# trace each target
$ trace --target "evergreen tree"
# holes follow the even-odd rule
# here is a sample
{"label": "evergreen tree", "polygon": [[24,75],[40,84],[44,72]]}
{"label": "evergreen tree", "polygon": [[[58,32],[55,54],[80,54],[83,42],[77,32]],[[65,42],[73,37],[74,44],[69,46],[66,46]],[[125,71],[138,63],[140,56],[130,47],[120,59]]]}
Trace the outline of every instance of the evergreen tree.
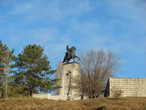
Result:
{"label": "evergreen tree", "polygon": [[7,46],[7,45],[2,44],[1,40],[0,42],[0,89],[1,95],[2,97],[6,97],[8,96],[8,92],[9,86],[8,86],[10,82],[10,77],[11,79],[10,75],[12,72],[11,63],[13,58],[13,54],[14,50],[10,51],[8,47]]}
{"label": "evergreen tree", "polygon": [[42,47],[39,45],[33,44],[35,45],[29,45],[25,47],[22,53],[20,53],[16,59],[15,65],[17,69],[17,71],[15,75],[16,76],[15,80],[16,88],[19,92],[20,93],[26,95],[32,96],[33,93],[42,92],[48,92],[48,90],[51,90],[55,88],[55,79],[50,78],[55,71],[53,70],[51,70],[50,62],[48,60],[47,56],[44,55],[43,51],[44,51]]}

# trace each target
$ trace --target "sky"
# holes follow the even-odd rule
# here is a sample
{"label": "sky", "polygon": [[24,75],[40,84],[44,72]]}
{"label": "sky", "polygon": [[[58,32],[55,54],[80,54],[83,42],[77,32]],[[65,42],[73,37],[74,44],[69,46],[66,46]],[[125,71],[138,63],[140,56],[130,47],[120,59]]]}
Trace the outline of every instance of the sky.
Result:
{"label": "sky", "polygon": [[45,49],[45,53],[50,61],[52,66],[55,67],[59,61],[63,59],[64,54],[66,45],[75,46],[77,49],[76,53],[78,55],[92,49],[96,51],[102,49],[106,51],[112,51],[116,57],[120,59],[120,67],[116,74],[117,77],[125,77],[142,78],[146,77],[146,12],[145,14],[146,7],[146,0],[0,0],[0,39],[3,43],[8,45],[10,49],[14,48],[16,55],[21,52],[22,52],[24,47],[29,44],[39,44]]}

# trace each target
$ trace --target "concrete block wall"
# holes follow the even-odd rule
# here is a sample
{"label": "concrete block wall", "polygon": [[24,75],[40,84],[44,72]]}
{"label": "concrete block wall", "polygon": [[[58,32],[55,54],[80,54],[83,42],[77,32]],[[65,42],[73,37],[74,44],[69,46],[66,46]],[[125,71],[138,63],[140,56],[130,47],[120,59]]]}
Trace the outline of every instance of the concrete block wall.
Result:
{"label": "concrete block wall", "polygon": [[110,93],[110,97],[114,97],[116,92],[118,91],[122,92],[121,93],[120,97],[146,97],[146,79],[144,78],[111,78],[109,79],[109,83],[110,89],[109,87],[110,91],[109,89]]}

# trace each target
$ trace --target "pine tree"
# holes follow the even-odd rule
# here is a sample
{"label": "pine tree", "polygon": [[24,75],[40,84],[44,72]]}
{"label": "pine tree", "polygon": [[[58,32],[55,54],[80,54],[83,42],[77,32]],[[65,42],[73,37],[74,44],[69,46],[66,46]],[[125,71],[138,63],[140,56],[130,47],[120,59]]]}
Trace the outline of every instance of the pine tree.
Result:
{"label": "pine tree", "polygon": [[0,92],[2,95],[2,80],[3,68],[3,64],[2,66],[3,60],[3,55],[4,57],[3,52],[3,45],[1,41],[0,42]]}
{"label": "pine tree", "polygon": [[1,40],[0,42],[0,86],[1,96],[4,97],[8,97],[8,88],[9,90],[8,86],[10,81],[10,75],[12,71],[11,70],[11,63],[13,58],[13,54],[14,50],[10,51],[8,47],[7,46],[7,45],[2,44]]}
{"label": "pine tree", "polygon": [[48,92],[48,90],[51,90],[55,88],[55,79],[50,78],[55,71],[56,70],[51,70],[50,62],[48,60],[47,56],[45,56],[43,52],[44,52],[43,48],[39,45],[33,44],[35,45],[29,45],[25,47],[22,53],[20,53],[16,59],[15,65],[17,69],[17,71],[15,75],[16,76],[15,81],[16,86],[18,91],[23,94],[26,95],[32,96],[33,93],[42,92]]}

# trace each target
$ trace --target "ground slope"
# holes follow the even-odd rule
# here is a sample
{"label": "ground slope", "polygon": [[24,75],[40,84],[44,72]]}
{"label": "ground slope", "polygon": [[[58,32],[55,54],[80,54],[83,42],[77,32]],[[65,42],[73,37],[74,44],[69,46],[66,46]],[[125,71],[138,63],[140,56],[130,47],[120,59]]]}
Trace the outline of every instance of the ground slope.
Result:
{"label": "ground slope", "polygon": [[29,98],[23,97],[25,98],[14,98],[4,99],[0,99],[0,110],[146,110],[146,98],[111,98],[104,98],[80,101],[56,101],[44,99],[42,101],[41,99]]}

